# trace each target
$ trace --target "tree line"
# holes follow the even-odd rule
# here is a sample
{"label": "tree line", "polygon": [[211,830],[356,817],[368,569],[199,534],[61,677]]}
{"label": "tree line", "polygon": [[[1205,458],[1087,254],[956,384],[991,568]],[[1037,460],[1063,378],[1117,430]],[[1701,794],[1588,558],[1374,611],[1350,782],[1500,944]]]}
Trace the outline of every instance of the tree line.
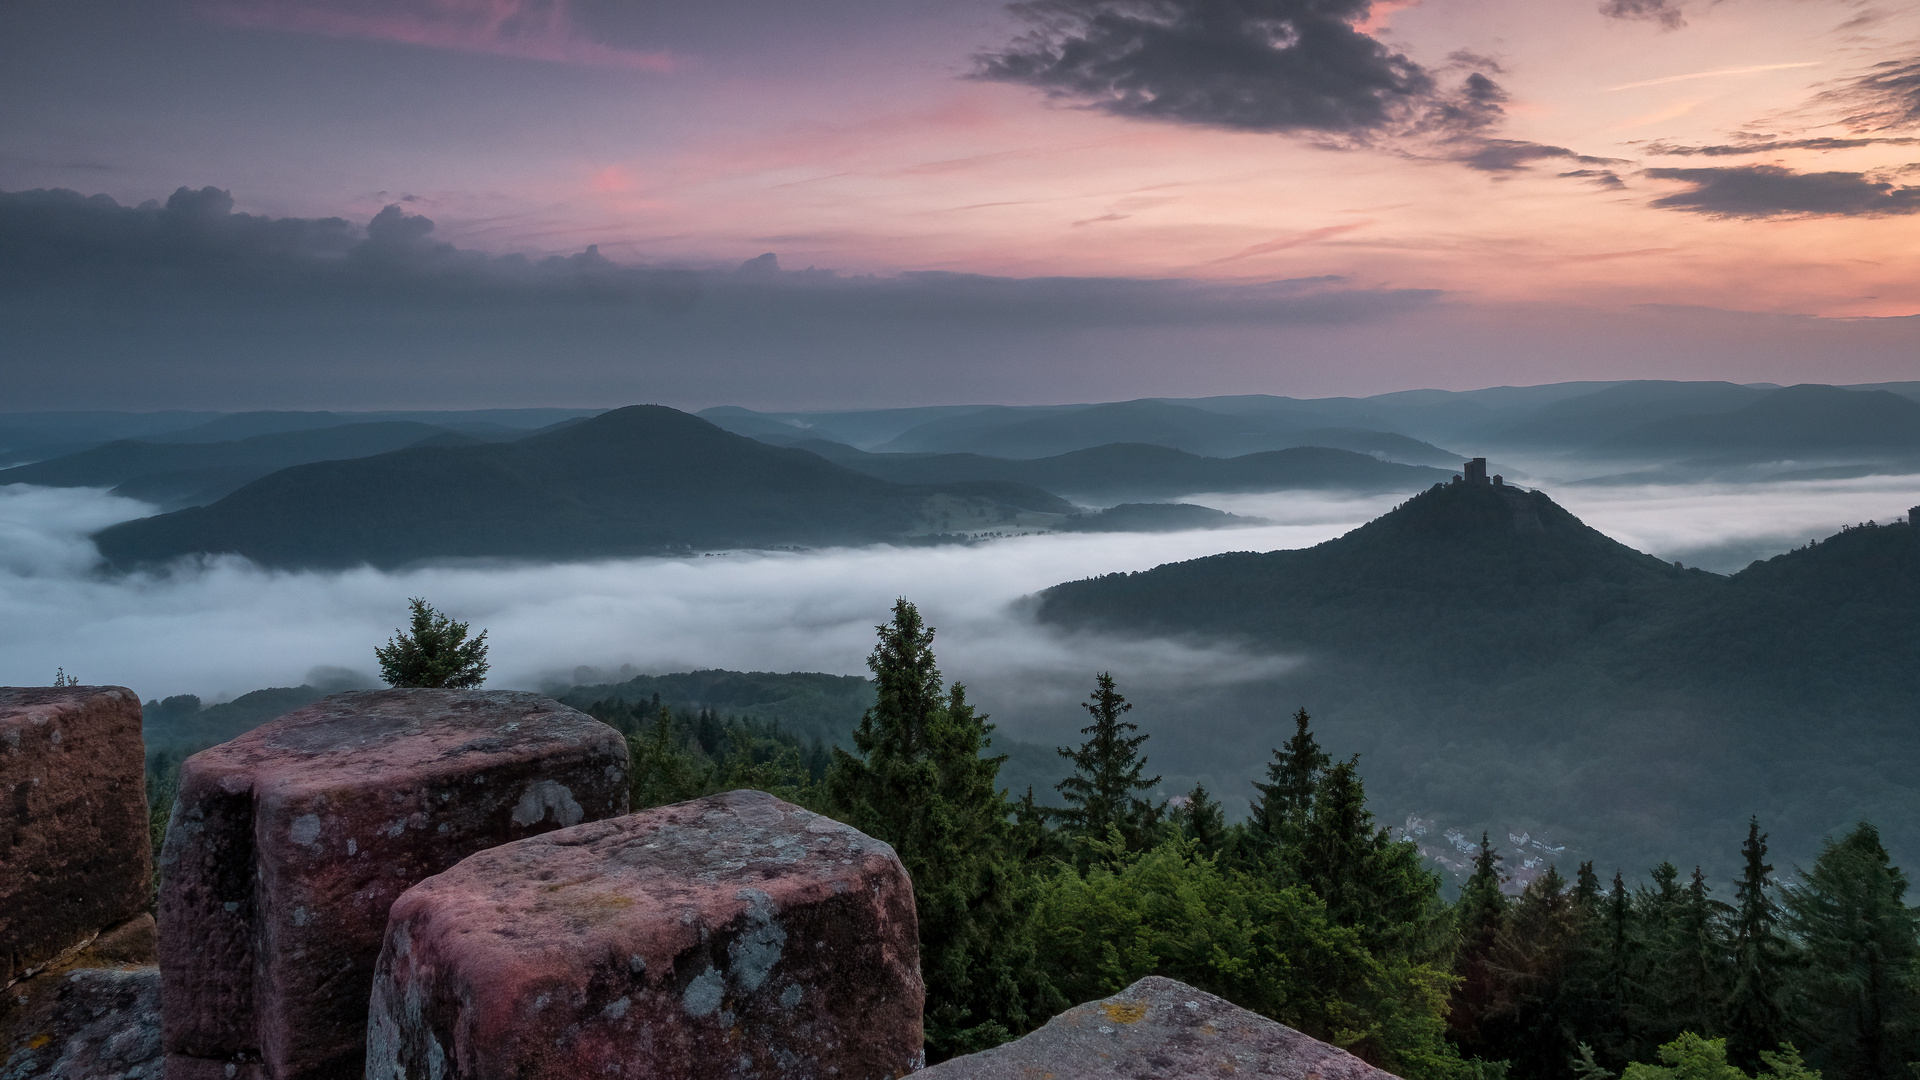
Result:
{"label": "tree line", "polygon": [[[1730,901],[1718,898],[1702,873],[1662,863],[1643,884],[1602,880],[1589,861],[1569,880],[1554,867],[1512,896],[1498,854],[1484,835],[1472,874],[1451,903],[1413,843],[1378,825],[1368,809],[1357,757],[1336,759],[1319,745],[1303,708],[1268,763],[1247,820],[1231,823],[1203,785],[1176,800],[1157,801],[1142,734],[1110,672],[1096,676],[1082,745],[1058,751],[1073,765],[1053,805],[1000,789],[990,723],[938,669],[929,628],[911,602],[898,601],[868,660],[877,691],[846,749],[800,739],[779,723],[607,698],[586,709],[627,735],[634,810],[736,788],[757,788],[837,818],[893,845],[912,877],[919,914],[929,1060],[985,1049],[1033,1029],[1070,1005],[1109,995],[1149,973],[1174,977],[1334,1044],[1409,1080],[1920,1080],[1920,910],[1905,905],[1906,879],[1867,822],[1828,842],[1795,883],[1778,882],[1758,820],[1750,823]],[[412,625],[378,654],[393,685],[476,685],[484,675],[485,640],[414,599]],[[164,838],[181,753],[150,755],[148,783],[155,854]]]}
{"label": "tree line", "polygon": [[1379,825],[1368,810],[1357,758],[1336,759],[1318,744],[1304,709],[1270,760],[1246,821],[1228,824],[1214,794],[1198,786],[1181,800],[1156,801],[1142,734],[1110,673],[1097,675],[1081,746],[1059,751],[1074,767],[1051,803],[999,789],[989,721],[937,668],[931,627],[902,599],[869,658],[877,695],[846,749],[803,745],[775,725],[610,701],[589,709],[629,732],[635,809],[742,786],[756,787],[840,819],[892,844],[913,877],[920,918],[929,1060],[982,1049],[1031,1030],[1071,1004],[1108,995],[1149,973],[1177,978],[1325,1040],[1406,1078],[1732,1080],[1744,1077],[1917,1080],[1920,1068],[1920,910],[1904,905],[1905,879],[1867,823],[1828,843],[1795,884],[1776,881],[1758,821],[1745,838],[1745,872],[1723,902],[1698,870],[1686,879],[1669,863],[1652,870],[1650,883],[1603,882],[1589,861],[1569,880],[1555,868],[1510,896],[1500,857],[1484,837],[1473,873],[1451,903],[1414,845]]}

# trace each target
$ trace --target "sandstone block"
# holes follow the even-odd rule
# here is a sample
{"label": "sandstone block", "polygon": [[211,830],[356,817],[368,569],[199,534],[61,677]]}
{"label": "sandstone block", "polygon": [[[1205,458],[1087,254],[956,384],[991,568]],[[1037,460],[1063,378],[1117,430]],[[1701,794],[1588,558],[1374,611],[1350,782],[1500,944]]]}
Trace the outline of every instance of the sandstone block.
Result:
{"label": "sandstone block", "polygon": [[555,832],[485,851],[412,888],[394,904],[374,986],[369,1014],[368,1079],[533,1080],[587,1077],[862,1079],[901,1076],[923,1062],[917,923],[910,881],[892,848],[853,829],[755,791],[736,791]]}
{"label": "sandstone block", "polygon": [[0,688],[0,986],[4,986],[82,946],[101,930],[138,914],[146,905],[151,878],[140,701],[130,690],[110,685],[48,688]]}
{"label": "sandstone block", "polygon": [[397,689],[336,694],[188,759],[182,768],[176,805],[163,853],[159,913],[168,1078],[264,1076],[281,1080],[361,1076],[369,989],[391,903],[408,887],[486,848],[627,810],[626,747],[619,733],[581,713],[530,693]]}
{"label": "sandstone block", "polygon": [[1160,1080],[1166,1078],[1234,1077],[1238,1080],[1395,1080],[1388,1074],[1335,1047],[1177,981],[1157,976],[1143,979],[1110,998],[1076,1006],[1019,1040],[976,1054],[951,1059],[925,1070],[926,1080],[1030,1080],[1036,1076],[1059,1080]]}

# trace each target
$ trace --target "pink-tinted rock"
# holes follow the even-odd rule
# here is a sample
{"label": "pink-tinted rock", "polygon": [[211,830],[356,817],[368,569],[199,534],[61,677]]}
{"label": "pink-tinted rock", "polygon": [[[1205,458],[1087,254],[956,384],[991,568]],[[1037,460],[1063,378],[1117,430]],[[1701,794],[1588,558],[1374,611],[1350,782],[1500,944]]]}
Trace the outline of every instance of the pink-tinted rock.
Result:
{"label": "pink-tinted rock", "polygon": [[140,701],[130,690],[109,685],[48,688],[0,688],[0,987],[89,942],[99,931],[137,915],[146,905],[151,878]]}
{"label": "pink-tinted rock", "polygon": [[367,997],[391,902],[410,886],[485,848],[626,811],[626,746],[619,733],[585,715],[530,693],[406,689],[356,692],[331,696],[189,759],[182,768],[176,805],[163,853],[159,910],[168,1078],[213,1077],[331,1078],[361,1076]]}
{"label": "pink-tinted rock", "polygon": [[755,791],[737,791],[560,831],[482,852],[411,889],[394,904],[370,1004],[367,1080],[534,1080],[591,1077],[664,1078],[838,1078],[848,1080],[901,1076],[923,1061],[917,927],[911,883],[891,847],[846,826]]}
{"label": "pink-tinted rock", "polygon": [[919,1074],[929,1080],[1181,1080],[1206,1077],[1232,1077],[1236,1080],[1391,1080],[1395,1078],[1344,1051],[1175,980],[1155,976],[1142,979],[1112,997],[1071,1008],[1023,1038],[983,1052],[951,1059]]}

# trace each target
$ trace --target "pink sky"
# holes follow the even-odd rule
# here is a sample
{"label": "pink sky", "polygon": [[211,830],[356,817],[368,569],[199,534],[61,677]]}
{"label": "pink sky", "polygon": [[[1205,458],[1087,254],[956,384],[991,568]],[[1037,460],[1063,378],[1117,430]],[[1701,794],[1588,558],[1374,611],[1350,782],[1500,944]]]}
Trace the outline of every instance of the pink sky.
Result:
{"label": "pink sky", "polygon": [[[1119,115],[1021,84],[970,79],[977,54],[1007,45],[1025,28],[996,2],[833,0],[803,6],[744,0],[629,5],[558,0],[218,0],[120,20],[44,0],[11,10],[14,78],[0,146],[0,188],[67,187],[138,203],[184,184],[228,187],[244,212],[366,219],[394,200],[438,222],[435,238],[495,252],[567,253],[593,243],[615,261],[721,267],[772,250],[783,265],[875,274],[940,270],[1020,277],[1071,275],[1258,281],[1335,275],[1357,289],[1442,289],[1451,303],[1487,313],[1578,309],[1598,316],[1656,305],[1848,319],[1920,314],[1920,73],[1905,90],[1908,115],[1862,105],[1859,79],[1920,63],[1920,6],[1880,0],[1679,0],[1669,20],[1604,17],[1594,0],[1391,0],[1353,23],[1451,87],[1470,70],[1486,72],[1506,94],[1499,121],[1469,138],[1377,132],[1368,138],[1248,130]],[[1813,173],[1872,198],[1837,210],[1770,207],[1732,217],[1683,203],[1708,180],[1656,176],[1660,170],[1749,170],[1739,178],[1798,191]],[[1565,148],[1489,172],[1462,162],[1478,146]],[[1686,155],[1675,148],[1750,145],[1754,152]],[[1824,137],[1859,145],[1782,146]],[[1884,353],[1861,378],[1889,374]]]}

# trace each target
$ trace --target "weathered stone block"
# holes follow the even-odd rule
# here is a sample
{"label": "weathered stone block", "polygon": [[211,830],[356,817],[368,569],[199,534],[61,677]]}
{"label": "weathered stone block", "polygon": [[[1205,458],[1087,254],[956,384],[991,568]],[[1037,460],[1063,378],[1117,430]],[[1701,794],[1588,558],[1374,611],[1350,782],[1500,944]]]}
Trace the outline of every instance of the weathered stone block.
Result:
{"label": "weathered stone block", "polygon": [[151,881],[140,701],[132,691],[112,686],[0,689],[0,987],[77,949],[103,929],[137,915],[145,906]]}
{"label": "weathered stone block", "polygon": [[1157,976],[1144,978],[1114,996],[1070,1009],[1019,1040],[976,1054],[950,1059],[921,1073],[928,1080],[1029,1080],[1037,1076],[1060,1080],[1156,1080],[1230,1076],[1240,1080],[1395,1080],[1391,1075],[1335,1047],[1177,981]]}
{"label": "weathered stone block", "polygon": [[901,1076],[923,1061],[917,926],[911,883],[892,848],[853,829],[756,791],[736,791],[556,832],[485,851],[414,887],[394,903],[370,1003],[368,1080],[620,1077],[870,1079]]}
{"label": "weathered stone block", "polygon": [[626,811],[626,746],[618,732],[576,711],[531,693],[407,689],[355,692],[331,696],[191,758],[182,767],[175,810],[163,854],[159,912],[168,1078],[259,1076],[281,1079],[361,1076],[367,1000],[390,905],[407,888],[481,849]]}

